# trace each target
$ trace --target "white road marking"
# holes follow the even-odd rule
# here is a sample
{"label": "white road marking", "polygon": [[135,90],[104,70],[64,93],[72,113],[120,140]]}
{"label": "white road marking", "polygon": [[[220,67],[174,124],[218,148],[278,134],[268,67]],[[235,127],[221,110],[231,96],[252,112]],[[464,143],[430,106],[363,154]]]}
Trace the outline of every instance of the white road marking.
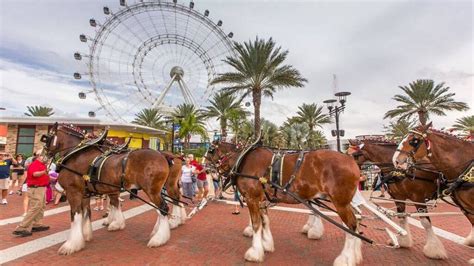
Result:
{"label": "white road marking", "polygon": [[[0,265],[8,262],[28,255],[33,253],[50,247],[66,241],[70,230],[70,229],[59,232],[40,238],[6,249],[0,251]],[[144,204],[145,205],[138,206],[124,212],[123,213],[126,219],[131,218],[153,209],[151,206]],[[104,228],[103,224],[102,226],[103,218],[92,223],[93,232],[94,231]]]}
{"label": "white road marking", "polygon": [[[57,214],[71,210],[69,205],[66,206],[60,207],[45,211],[44,214],[45,217]],[[7,218],[9,219],[4,219],[0,220],[0,226],[6,225],[14,223],[18,223],[22,221],[23,220],[23,216],[16,216],[18,217]],[[119,195],[122,196],[123,196],[127,194],[127,192],[124,192]],[[91,200],[91,205],[96,203],[94,200]]]}
{"label": "white road marking", "polygon": [[[471,249],[474,249],[473,247],[469,247],[463,244],[464,238],[458,235],[444,230],[437,227],[433,226],[433,231],[434,229],[435,234],[443,238]],[[288,207],[274,206],[269,209],[275,210],[291,212],[297,213],[310,214],[311,212],[310,210],[306,209],[294,208]],[[408,217],[409,224],[424,230],[424,227],[422,226],[420,221],[412,218]],[[336,217],[338,216],[336,213],[332,212],[325,211],[321,211],[324,215]],[[220,202],[224,202],[231,205],[239,205],[239,203],[234,201],[223,200],[219,200]]]}

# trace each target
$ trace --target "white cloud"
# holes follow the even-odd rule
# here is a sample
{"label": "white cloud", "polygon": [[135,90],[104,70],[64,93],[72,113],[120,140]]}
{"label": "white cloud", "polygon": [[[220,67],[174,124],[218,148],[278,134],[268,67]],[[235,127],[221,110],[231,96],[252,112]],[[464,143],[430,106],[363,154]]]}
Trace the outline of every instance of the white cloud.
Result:
{"label": "white cloud", "polygon": [[[456,95],[456,100],[465,101],[474,109],[473,74],[472,1],[251,1],[196,1],[195,9],[202,11],[209,8],[213,22],[222,19],[224,32],[234,31],[235,40],[242,41],[252,39],[257,35],[265,38],[272,37],[285,49],[290,51],[288,62],[296,67],[309,81],[306,87],[276,92],[274,102],[264,99],[261,116],[280,124],[289,116],[294,115],[299,105],[314,102],[320,104],[334,93],[332,86],[332,73],[338,74],[339,89],[353,92],[348,99],[346,112],[341,116],[341,124],[348,136],[371,133],[380,133],[388,122],[383,120],[383,114],[397,104],[390,98],[401,91],[397,88],[419,78],[427,78],[446,83]],[[118,1],[59,1],[55,0],[37,1],[30,0],[1,2],[1,9],[0,56],[15,61],[15,65],[2,59],[0,67],[2,98],[1,102],[11,113],[22,114],[28,105],[48,104],[59,110],[78,115],[86,115],[88,111],[99,106],[90,99],[83,101],[77,100],[77,92],[84,90],[81,84],[74,83],[71,76],[74,71],[85,71],[85,66],[75,61],[71,55],[76,51],[87,52],[88,47],[77,39],[81,32],[94,36],[94,29],[88,25],[88,19],[94,17],[100,22],[105,20],[101,7],[107,4],[113,11],[118,9]],[[437,127],[449,126],[459,117],[473,113],[472,109],[467,113],[451,112],[445,117],[432,117]],[[325,126],[325,132],[329,133],[333,126]],[[49,71],[37,69],[47,65]]]}

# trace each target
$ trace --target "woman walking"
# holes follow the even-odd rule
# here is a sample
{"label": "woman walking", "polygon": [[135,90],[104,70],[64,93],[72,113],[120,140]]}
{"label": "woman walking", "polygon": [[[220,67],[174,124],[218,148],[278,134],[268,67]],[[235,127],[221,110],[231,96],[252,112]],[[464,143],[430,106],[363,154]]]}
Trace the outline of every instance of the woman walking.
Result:
{"label": "woman walking", "polygon": [[196,168],[190,164],[191,159],[187,158],[185,160],[185,165],[182,166],[182,173],[181,180],[183,192],[183,195],[188,198],[194,203],[193,198],[194,193],[193,188],[192,174],[196,174]]}

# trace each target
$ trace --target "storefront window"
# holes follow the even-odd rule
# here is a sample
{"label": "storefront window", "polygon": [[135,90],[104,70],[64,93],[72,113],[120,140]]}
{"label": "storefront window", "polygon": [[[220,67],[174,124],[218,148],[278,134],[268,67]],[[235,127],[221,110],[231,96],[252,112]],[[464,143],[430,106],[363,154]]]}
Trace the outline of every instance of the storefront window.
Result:
{"label": "storefront window", "polygon": [[16,153],[18,154],[22,154],[26,157],[32,156],[34,147],[35,131],[35,126],[19,126],[18,129],[17,144]]}

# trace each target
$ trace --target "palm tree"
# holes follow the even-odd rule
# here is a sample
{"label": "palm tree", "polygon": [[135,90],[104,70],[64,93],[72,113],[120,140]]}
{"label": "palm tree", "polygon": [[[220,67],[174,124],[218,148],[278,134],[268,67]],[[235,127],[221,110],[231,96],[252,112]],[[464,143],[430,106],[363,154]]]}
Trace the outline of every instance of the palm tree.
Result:
{"label": "palm tree", "polygon": [[27,115],[25,116],[44,117],[48,117],[53,115],[54,113],[53,108],[49,107],[41,106],[27,106],[28,112],[23,114]]}
{"label": "palm tree", "polygon": [[[251,123],[246,119],[248,112],[242,112],[239,110],[233,110],[229,112],[228,120],[229,122],[229,126],[234,135],[234,143],[238,143],[240,139],[238,138],[241,137],[241,132],[245,132],[244,128],[246,124],[247,125]],[[252,125],[250,125],[250,130],[246,130],[250,131],[251,135],[250,136],[254,135],[252,129],[251,131]]]}
{"label": "palm tree", "polygon": [[238,101],[235,96],[222,91],[215,94],[212,100],[210,100],[210,106],[206,106],[203,112],[204,117],[209,118],[217,118],[218,121],[220,121],[221,133],[222,137],[227,137],[227,128],[229,119],[244,113],[245,112]]}
{"label": "palm tree", "polygon": [[407,95],[401,95],[397,94],[392,98],[401,104],[396,107],[396,109],[390,110],[385,114],[384,118],[391,118],[400,117],[397,119],[409,119],[417,113],[419,121],[422,125],[426,125],[430,113],[441,116],[446,116],[445,111],[455,110],[460,111],[464,111],[469,109],[466,103],[455,101],[453,97],[456,93],[448,93],[450,87],[445,87],[444,83],[442,83],[435,85],[433,80],[417,80],[417,81],[410,83],[409,86],[398,86]]}
{"label": "palm tree", "polygon": [[189,142],[192,134],[197,134],[201,136],[205,140],[208,138],[206,129],[205,128],[204,117],[201,111],[196,109],[193,104],[188,104],[184,103],[177,106],[176,109],[172,115],[176,123],[180,125],[179,133],[178,134],[181,139],[184,139],[184,144],[185,148],[189,148]]}
{"label": "palm tree", "polygon": [[453,126],[454,129],[465,132],[472,138],[474,135],[474,115],[470,115],[472,116],[467,116],[457,119],[454,125]]}
{"label": "palm tree", "polygon": [[261,119],[263,136],[263,142],[267,145],[272,147],[276,145],[275,138],[277,137],[278,133],[278,127],[273,123],[272,122],[265,119]]}
{"label": "palm tree", "polygon": [[298,107],[299,110],[296,115],[293,119],[298,123],[306,124],[309,128],[308,141],[308,148],[312,149],[316,147],[316,139],[315,139],[318,135],[314,132],[315,127],[322,127],[323,124],[326,124],[331,122],[330,118],[327,114],[323,114],[323,106],[318,107],[316,103],[308,104],[303,103],[303,105]]}
{"label": "palm tree", "polygon": [[399,141],[412,129],[416,126],[416,120],[410,119],[412,120],[408,119],[404,118],[406,119],[394,120],[396,121],[390,121],[389,125],[385,126],[384,127],[386,134],[387,138],[397,141]]}
{"label": "palm tree", "polygon": [[[323,132],[319,130],[312,132],[309,133],[308,138],[307,148],[310,149],[320,148],[325,146],[327,144],[327,140]],[[311,142],[308,141],[311,140]]]}
{"label": "palm tree", "polygon": [[136,124],[150,127],[160,129],[164,129],[165,127],[163,119],[162,121],[163,116],[159,113],[158,109],[152,108],[143,108],[139,113],[135,114],[135,119],[131,122],[135,124]]}
{"label": "palm tree", "polygon": [[255,137],[260,132],[261,126],[260,111],[262,96],[273,98],[273,94],[279,89],[291,87],[302,87],[307,80],[302,77],[298,71],[290,65],[282,65],[288,54],[288,50],[282,51],[280,47],[276,47],[272,38],[265,40],[256,37],[255,41],[248,41],[243,44],[235,43],[235,48],[238,56],[229,56],[224,61],[232,67],[235,71],[221,74],[213,80],[211,84],[216,84],[223,83],[228,85],[222,89],[232,94],[240,94],[242,99],[250,95],[253,99],[254,111],[254,119]]}

